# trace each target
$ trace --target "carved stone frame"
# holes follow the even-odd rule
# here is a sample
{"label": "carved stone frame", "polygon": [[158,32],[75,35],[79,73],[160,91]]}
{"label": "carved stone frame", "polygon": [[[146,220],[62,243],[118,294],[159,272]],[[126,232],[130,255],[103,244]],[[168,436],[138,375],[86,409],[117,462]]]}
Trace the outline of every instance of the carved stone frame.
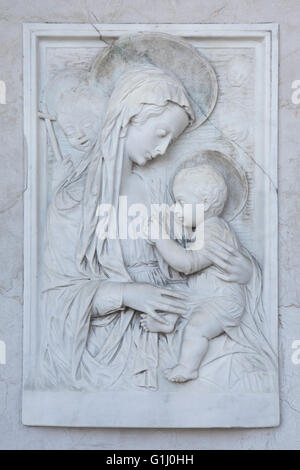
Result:
{"label": "carved stone frame", "polygon": [[81,24],[24,24],[24,146],[27,187],[24,198],[24,318],[23,409],[22,420],[25,425],[42,426],[119,427],[184,428],[219,427],[260,427],[275,426],[279,424],[279,392],[259,394],[228,395],[220,394],[189,395],[186,400],[174,393],[156,393],[142,394],[135,392],[65,392],[37,391],[31,386],[36,365],[36,340],[38,328],[39,310],[38,298],[39,288],[38,266],[41,235],[43,231],[41,224],[41,214],[47,209],[43,190],[46,180],[45,162],[38,157],[45,154],[45,129],[39,122],[37,115],[39,82],[42,78],[46,47],[67,47],[74,44],[98,47],[105,46],[104,38],[114,38],[132,32],[156,31],[178,35],[194,43],[205,42],[212,47],[217,44],[240,44],[254,48],[258,67],[260,92],[264,106],[264,127],[261,134],[263,141],[264,167],[270,178],[265,180],[265,202],[267,210],[264,222],[268,235],[264,248],[265,258],[263,275],[265,308],[270,312],[273,343],[277,349],[278,273],[278,252],[277,191],[272,191],[270,179],[277,190],[278,88],[278,24],[248,24],[244,25],[220,24],[103,24],[99,25]]}

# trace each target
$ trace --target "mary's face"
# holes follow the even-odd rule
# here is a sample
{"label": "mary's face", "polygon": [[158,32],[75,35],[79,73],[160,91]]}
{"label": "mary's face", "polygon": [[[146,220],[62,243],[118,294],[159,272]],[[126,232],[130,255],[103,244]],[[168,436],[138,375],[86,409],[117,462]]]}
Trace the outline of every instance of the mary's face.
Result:
{"label": "mary's face", "polygon": [[145,165],[148,161],[153,159],[160,155],[164,155],[171,142],[177,139],[187,126],[189,122],[187,113],[178,105],[168,105],[160,115],[149,117],[144,123],[136,123],[129,126],[128,132],[126,138],[126,148],[131,161],[139,165]]}

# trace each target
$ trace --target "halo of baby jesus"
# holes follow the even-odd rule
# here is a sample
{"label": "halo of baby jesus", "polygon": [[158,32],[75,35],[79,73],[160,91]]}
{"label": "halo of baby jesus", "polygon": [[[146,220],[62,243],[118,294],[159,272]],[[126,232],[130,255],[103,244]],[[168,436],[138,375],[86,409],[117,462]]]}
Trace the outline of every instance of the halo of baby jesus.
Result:
{"label": "halo of baby jesus", "polygon": [[[167,379],[173,382],[185,382],[197,378],[200,365],[207,352],[210,340],[238,325],[245,309],[245,294],[243,285],[236,283],[228,283],[222,279],[222,270],[214,266],[207,255],[210,249],[209,242],[214,238],[224,241],[238,250],[240,246],[238,239],[232,228],[221,216],[228,194],[227,184],[221,173],[215,167],[206,164],[191,168],[184,168],[176,175],[173,186],[173,192],[176,203],[175,208],[175,215],[183,212],[180,208],[187,204],[193,205],[202,204],[204,209],[204,218],[202,222],[204,230],[204,247],[200,250],[194,250],[188,245],[193,243],[193,234],[202,228],[195,225],[197,220],[192,216],[182,218],[185,227],[191,231],[192,239],[185,248],[169,237],[167,238],[151,240],[162,258],[174,269],[188,276],[188,291],[192,305],[189,319],[184,330],[179,360],[177,365],[165,372]],[[141,321],[144,329],[151,332],[171,333],[174,329],[179,315],[165,314],[163,318],[166,324],[160,323],[147,316],[143,316]],[[197,307],[193,308],[193,302]]]}

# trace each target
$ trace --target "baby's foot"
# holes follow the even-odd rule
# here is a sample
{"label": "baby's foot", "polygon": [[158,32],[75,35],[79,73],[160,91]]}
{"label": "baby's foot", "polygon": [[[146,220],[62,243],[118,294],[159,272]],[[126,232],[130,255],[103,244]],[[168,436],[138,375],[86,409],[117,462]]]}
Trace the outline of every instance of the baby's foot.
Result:
{"label": "baby's foot", "polygon": [[198,371],[196,370],[191,369],[183,365],[179,364],[178,365],[172,368],[165,371],[165,375],[168,380],[172,382],[181,383],[187,382],[187,381],[195,379],[198,377]]}
{"label": "baby's foot", "polygon": [[141,315],[141,324],[144,330],[149,332],[164,333],[171,333],[174,329],[175,324],[167,323],[169,324],[162,323],[157,320],[154,319],[148,315]]}

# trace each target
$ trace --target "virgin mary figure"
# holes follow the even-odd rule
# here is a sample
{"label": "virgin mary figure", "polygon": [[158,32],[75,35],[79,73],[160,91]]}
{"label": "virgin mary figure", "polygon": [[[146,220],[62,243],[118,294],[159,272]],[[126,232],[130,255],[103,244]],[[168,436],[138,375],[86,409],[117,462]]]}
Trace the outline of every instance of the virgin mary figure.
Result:
{"label": "virgin mary figure", "polygon": [[[157,389],[160,363],[174,360],[177,331],[168,335],[143,331],[140,318],[141,313],[160,319],[160,313],[172,313],[184,315],[188,312],[188,300],[184,294],[184,279],[177,273],[164,270],[152,246],[142,238],[121,238],[115,226],[115,237],[109,237],[113,217],[108,217],[106,234],[99,236],[99,205],[105,204],[113,207],[118,220],[120,196],[126,196],[129,205],[137,202],[149,207],[151,200],[147,186],[137,173],[133,171],[133,166],[142,166],[154,158],[162,158],[169,146],[194,121],[194,112],[185,88],[176,76],[153,66],[143,65],[125,72],[118,81],[110,98],[101,135],[95,145],[70,175],[57,188],[48,209],[45,250],[44,254],[43,327],[41,366],[43,386],[56,388],[116,390],[133,389]],[[242,282],[259,284],[253,302],[257,303],[260,293],[260,279],[256,265],[250,255],[240,253],[231,258],[230,268]],[[253,349],[264,349],[264,342],[254,341]],[[260,337],[259,326],[253,322],[256,338]]]}

